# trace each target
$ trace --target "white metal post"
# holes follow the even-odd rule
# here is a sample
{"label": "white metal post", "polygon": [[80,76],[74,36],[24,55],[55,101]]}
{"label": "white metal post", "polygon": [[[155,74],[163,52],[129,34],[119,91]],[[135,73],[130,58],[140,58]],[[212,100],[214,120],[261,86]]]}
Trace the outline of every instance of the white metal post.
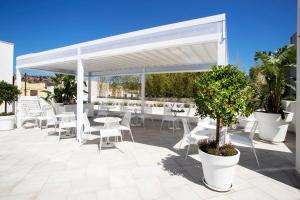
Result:
{"label": "white metal post", "polygon": [[144,67],[143,72],[141,75],[141,113],[144,114],[145,102],[145,69]]}
{"label": "white metal post", "polygon": [[219,37],[218,43],[218,47],[217,51],[218,55],[217,60],[218,58],[217,64],[220,65],[227,65],[228,63],[228,59],[227,42],[227,37],[226,22],[224,18],[222,25],[222,35],[220,39]]}
{"label": "white metal post", "polygon": [[300,119],[300,0],[298,0],[297,15],[297,39],[296,37],[297,45],[297,76],[296,81],[297,79],[296,86],[296,169],[300,174],[300,124],[298,120]]}
{"label": "white metal post", "polygon": [[[21,113],[19,111],[19,106],[17,101],[16,107],[15,105],[16,120],[17,128],[20,128],[21,126]],[[16,69],[16,84],[17,88],[21,91],[21,73],[19,68],[17,66]],[[19,102],[19,99],[21,95],[18,96],[18,100]]]}
{"label": "white metal post", "polygon": [[91,97],[92,93],[92,89],[91,76],[91,72],[89,72],[88,77],[88,103],[91,103],[92,97],[91,99],[92,95]]}
{"label": "white metal post", "polygon": [[217,54],[218,52],[217,63],[219,65],[226,65],[228,64],[227,53],[227,39],[225,38],[220,38],[218,41],[218,49],[216,50],[218,50]]}
{"label": "white metal post", "polygon": [[82,140],[82,135],[83,117],[83,93],[84,87],[83,89],[84,83],[84,72],[83,61],[82,63],[80,48],[78,48],[77,63],[77,139],[81,144]]}

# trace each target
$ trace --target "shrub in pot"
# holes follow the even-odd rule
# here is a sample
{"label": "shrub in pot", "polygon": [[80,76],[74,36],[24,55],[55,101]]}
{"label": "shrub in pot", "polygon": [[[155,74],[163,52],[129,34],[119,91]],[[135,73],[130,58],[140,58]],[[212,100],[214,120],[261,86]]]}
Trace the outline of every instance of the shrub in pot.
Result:
{"label": "shrub in pot", "polygon": [[235,66],[231,65],[224,66],[212,66],[211,71],[201,74],[196,81],[198,89],[197,95],[195,101],[197,108],[197,114],[202,118],[209,117],[216,120],[216,135],[215,140],[207,142],[203,142],[199,144],[199,150],[204,176],[204,183],[211,188],[218,191],[227,191],[231,189],[232,181],[234,173],[234,169],[239,160],[240,153],[234,146],[220,142],[220,134],[222,127],[229,127],[237,124],[240,116],[248,116],[253,112],[254,108],[252,101],[255,92],[247,76]]}
{"label": "shrub in pot", "polygon": [[7,109],[8,111],[7,105],[12,103],[16,101],[17,100],[17,96],[21,93],[20,92],[17,87],[11,84],[4,82],[6,81],[1,81],[0,84],[0,104],[1,106],[4,102],[4,112],[2,113],[0,113],[0,130],[10,130],[14,128],[15,126],[15,116],[13,112],[8,112]]}
{"label": "shrub in pot", "polygon": [[255,117],[258,121],[259,135],[260,138],[271,142],[281,142],[285,141],[286,134],[289,124],[293,118],[293,113],[287,112],[282,109],[281,101],[286,88],[291,86],[285,81],[285,73],[289,68],[296,67],[296,49],[294,45],[288,45],[273,52],[265,53],[267,52],[256,52],[255,59],[257,63],[256,67],[252,68],[250,72],[251,77],[257,86],[261,102],[261,110],[256,112],[255,113]]}

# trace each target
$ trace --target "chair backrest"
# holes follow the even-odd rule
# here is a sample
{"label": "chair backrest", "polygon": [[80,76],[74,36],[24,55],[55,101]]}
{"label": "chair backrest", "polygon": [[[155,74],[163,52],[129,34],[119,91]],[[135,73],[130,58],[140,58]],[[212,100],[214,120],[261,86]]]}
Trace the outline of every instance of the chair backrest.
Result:
{"label": "chair backrest", "polygon": [[148,114],[152,114],[152,107],[144,107],[144,113]]}
{"label": "chair backrest", "polygon": [[84,113],[83,114],[83,121],[84,129],[90,128],[90,123],[86,112]]}
{"label": "chair backrest", "polygon": [[184,131],[183,137],[185,137],[189,136],[191,131],[190,130],[187,119],[186,118],[182,118],[183,127]]}
{"label": "chair backrest", "polygon": [[190,115],[191,108],[188,108],[186,112],[186,116],[189,117]]}
{"label": "chair backrest", "polygon": [[86,107],[84,110],[84,114],[85,112],[88,116],[89,111],[88,107],[87,109]]}
{"label": "chair backrest", "polygon": [[47,119],[47,124],[55,124],[57,121],[57,119],[55,115],[54,109],[48,109],[46,112],[46,117],[47,115],[46,121]]}
{"label": "chair backrest", "polygon": [[131,113],[130,112],[126,112],[123,117],[122,122],[121,120],[121,125],[128,127],[130,127],[131,117]]}
{"label": "chair backrest", "polygon": [[73,112],[64,112],[62,113],[66,116],[62,117],[61,121],[64,122],[70,122],[75,120],[75,113]]}
{"label": "chair backrest", "polygon": [[163,114],[167,116],[172,116],[172,113],[171,108],[167,107],[164,107],[164,113]]}
{"label": "chair backrest", "polygon": [[255,121],[251,129],[251,131],[249,135],[249,138],[252,142],[254,137],[255,136],[258,124],[258,121]]}

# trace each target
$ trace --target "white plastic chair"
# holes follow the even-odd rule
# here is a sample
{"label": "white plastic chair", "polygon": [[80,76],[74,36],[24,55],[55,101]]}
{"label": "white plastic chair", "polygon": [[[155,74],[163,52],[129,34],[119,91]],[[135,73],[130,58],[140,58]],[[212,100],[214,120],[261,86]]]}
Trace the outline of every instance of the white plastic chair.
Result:
{"label": "white plastic chair", "polygon": [[124,131],[128,131],[130,135],[133,142],[134,142],[134,141],[132,133],[130,126],[131,118],[131,114],[130,112],[126,112],[124,115],[120,125],[119,128],[121,132]]}
{"label": "white plastic chair", "polygon": [[145,125],[145,119],[151,119],[152,121],[152,126],[153,124],[152,109],[152,107],[144,107],[144,113],[141,113],[136,116],[141,119],[143,124],[144,127]]}
{"label": "white plastic chair", "polygon": [[164,107],[164,113],[163,113],[161,125],[160,130],[161,131],[163,127],[163,125],[165,121],[169,122],[169,128],[170,126],[171,121],[173,124],[173,133],[174,135],[175,125],[175,121],[178,119],[174,116],[173,115],[171,111],[171,108],[167,107]]}
{"label": "white plastic chair", "polygon": [[104,126],[91,126],[88,118],[87,113],[83,113],[83,132],[84,134],[88,134],[88,136],[93,132],[99,132],[100,135],[100,129],[104,128],[102,127]]}
{"label": "white plastic chair", "polygon": [[[53,110],[54,109],[49,109],[51,110],[47,110],[46,124],[45,127],[46,129],[50,127],[50,126],[54,126],[55,130],[56,133],[57,125],[58,127],[59,123],[57,119]],[[49,135],[49,132],[48,133]]]}
{"label": "white plastic chair", "polygon": [[229,137],[230,141],[230,143],[236,146],[239,146],[251,148],[251,150],[253,153],[255,157],[258,167],[260,166],[256,152],[254,145],[253,139],[256,133],[257,125],[258,127],[258,123],[259,122],[255,121],[251,129],[249,136],[243,136],[235,134],[231,134]]}
{"label": "white plastic chair", "polygon": [[42,112],[42,116],[38,116],[37,119],[39,126],[41,129],[41,131],[43,127],[42,126],[44,121],[46,121],[47,123],[49,117],[50,119],[50,121],[53,116],[54,114],[55,116],[53,108],[51,105],[44,105],[42,108],[43,114]]}
{"label": "white plastic chair", "polygon": [[210,131],[198,126],[196,126],[191,132],[187,121],[188,120],[183,118],[182,120],[184,131],[183,137],[180,143],[179,149],[180,149],[183,141],[187,142],[188,144],[188,146],[185,158],[186,159],[188,155],[191,143],[192,144],[198,144],[200,140],[201,141],[204,140],[208,140],[211,133]]}
{"label": "white plastic chair", "polygon": [[111,123],[110,125],[105,127],[106,128],[100,129],[100,133],[99,148],[99,152],[101,152],[102,147],[103,139],[106,139],[106,141],[109,141],[110,138],[113,137],[115,138],[115,142],[119,142],[118,141],[119,136],[122,143],[123,141],[123,140],[121,132],[118,124]]}
{"label": "white plastic chair", "polygon": [[23,113],[21,114],[23,114],[22,125],[24,125],[25,121],[29,121],[33,120],[34,122],[34,126],[38,126],[38,117],[40,117],[42,113],[42,111],[40,110],[35,110],[33,109],[29,106],[25,104],[26,105],[23,105],[22,109]]}
{"label": "white plastic chair", "polygon": [[104,105],[98,105],[97,116],[100,117],[106,117],[108,114],[108,109],[104,107],[102,106]]}
{"label": "white plastic chair", "polygon": [[61,132],[65,132],[74,130],[75,132],[76,126],[77,128],[76,123],[75,114],[72,112],[65,112],[62,114],[66,116],[62,117],[60,122],[59,123],[59,142],[61,138]]}

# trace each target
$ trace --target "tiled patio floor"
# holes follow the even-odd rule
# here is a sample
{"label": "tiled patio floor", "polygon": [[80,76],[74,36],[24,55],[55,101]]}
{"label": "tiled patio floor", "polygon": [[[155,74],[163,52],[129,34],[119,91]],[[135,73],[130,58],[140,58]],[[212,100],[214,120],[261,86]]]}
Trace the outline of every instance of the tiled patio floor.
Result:
{"label": "tiled patio floor", "polygon": [[288,134],[288,147],[284,144],[273,145],[257,141],[256,146],[259,159],[261,163],[261,168],[257,167],[253,155],[249,149],[241,148],[241,158],[236,170],[235,179],[232,192],[220,193],[209,190],[202,183],[202,173],[201,164],[194,148],[189,158],[184,160],[184,149],[180,153],[172,147],[180,140],[180,130],[175,137],[169,130],[159,131],[159,122],[153,126],[144,128],[140,127],[133,128],[133,132],[136,143],[132,143],[127,135],[125,142],[117,144],[118,148],[106,149],[99,154],[97,145],[98,141],[96,136],[92,136],[90,141],[80,147],[74,139],[64,139],[60,143],[55,135],[47,136],[47,131],[35,128],[27,129],[21,129],[5,132],[0,132],[0,199],[14,199],[18,200],[29,199],[49,199],[53,200],[66,199],[74,200],[79,199],[99,199],[103,200],[118,199],[126,200],[131,199],[160,199],[164,200],[173,199],[183,200],[206,199],[223,200],[234,199],[262,199],[266,200],[271,199],[285,200],[292,199],[300,199],[300,194],[298,190],[300,186],[300,180],[294,169],[294,156],[291,152],[294,148],[294,135]]}

